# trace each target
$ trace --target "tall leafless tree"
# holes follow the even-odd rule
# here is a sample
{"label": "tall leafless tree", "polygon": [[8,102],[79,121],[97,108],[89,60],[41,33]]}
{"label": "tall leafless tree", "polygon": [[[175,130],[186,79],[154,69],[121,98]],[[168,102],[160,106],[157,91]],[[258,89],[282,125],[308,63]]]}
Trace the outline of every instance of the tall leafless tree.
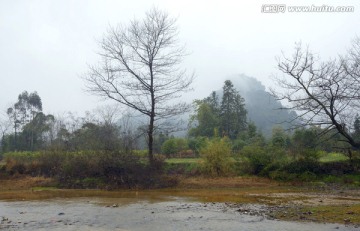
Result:
{"label": "tall leafless tree", "polygon": [[354,121],[360,109],[360,39],[356,38],[353,42],[351,47],[345,55],[323,62],[306,48],[302,48],[301,44],[297,44],[294,53],[291,57],[285,57],[284,55],[278,59],[278,68],[284,75],[275,79],[281,91],[272,91],[274,96],[281,100],[287,101],[290,109],[295,109],[298,113],[298,119],[301,119],[301,126],[313,125],[320,126],[325,133],[329,131],[334,131],[342,136],[344,141],[351,145],[352,149],[360,149],[360,141],[353,138],[353,127]]}
{"label": "tall leafless tree", "polygon": [[3,139],[5,136],[10,130],[12,126],[12,121],[6,116],[1,113],[0,116],[0,154],[2,150],[2,143]]}
{"label": "tall leafless tree", "polygon": [[193,75],[187,75],[185,70],[180,67],[181,62],[186,54],[184,46],[179,43],[178,38],[178,29],[175,19],[170,18],[168,14],[157,9],[153,8],[148,12],[143,20],[133,20],[126,26],[122,25],[115,27],[110,27],[100,44],[101,48],[100,54],[102,62],[97,66],[90,66],[90,71],[84,77],[88,91],[103,97],[112,99],[137,111],[149,118],[147,133],[148,141],[148,155],[150,163],[153,163],[153,136],[155,127],[157,121],[181,114],[189,108],[188,104],[174,101],[182,95],[180,93],[190,90],[190,85],[193,80]]}

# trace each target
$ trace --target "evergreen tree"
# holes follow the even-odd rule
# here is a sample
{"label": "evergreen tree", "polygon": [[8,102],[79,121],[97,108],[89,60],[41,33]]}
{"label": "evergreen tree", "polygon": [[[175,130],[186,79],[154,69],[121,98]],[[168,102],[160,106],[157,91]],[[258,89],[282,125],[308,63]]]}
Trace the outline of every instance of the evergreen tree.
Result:
{"label": "evergreen tree", "polygon": [[214,131],[218,128],[219,124],[218,109],[214,108],[212,104],[208,102],[207,103],[207,99],[203,100],[197,100],[194,102],[196,109],[196,113],[192,116],[190,122],[190,126],[192,123],[196,123],[196,127],[191,128],[189,132],[189,135],[195,137],[200,136],[211,137],[214,135]]}
{"label": "evergreen tree", "polygon": [[360,139],[360,116],[358,115],[357,115],[354,122],[354,135],[353,133],[354,139],[355,139],[359,141]]}
{"label": "evergreen tree", "polygon": [[204,102],[208,104],[212,112],[215,116],[219,117],[220,107],[219,102],[219,98],[215,91],[213,91],[208,97],[204,99]]}
{"label": "evergreen tree", "polygon": [[239,93],[234,87],[230,80],[226,80],[223,87],[223,95],[221,104],[220,109],[220,129],[223,135],[227,136],[231,139],[235,139],[240,132],[246,129],[246,116],[247,112],[245,108],[245,100],[241,97]]}
{"label": "evergreen tree", "polygon": [[54,121],[54,117],[51,115],[46,115],[42,113],[42,104],[41,99],[37,92],[30,93],[30,95],[26,90],[19,95],[16,103],[11,107],[7,109],[7,113],[12,124],[14,129],[14,133],[7,136],[3,141],[3,148],[9,151],[14,150],[34,150],[42,145],[46,137],[44,137],[45,132],[50,131],[50,124]]}

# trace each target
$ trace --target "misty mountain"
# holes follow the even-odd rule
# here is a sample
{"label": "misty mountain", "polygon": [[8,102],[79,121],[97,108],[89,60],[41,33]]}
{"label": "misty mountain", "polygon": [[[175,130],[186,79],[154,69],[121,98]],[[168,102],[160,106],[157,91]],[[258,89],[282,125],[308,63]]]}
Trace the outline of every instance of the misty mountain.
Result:
{"label": "misty mountain", "polygon": [[[231,80],[234,86],[239,92],[241,96],[245,99],[245,106],[248,112],[248,120],[254,122],[260,131],[262,131],[265,136],[271,135],[272,130],[273,126],[277,125],[281,125],[285,129],[289,127],[289,124],[284,121],[289,121],[297,116],[294,111],[278,109],[282,107],[281,103],[274,98],[270,93],[266,91],[265,86],[261,82],[254,78],[242,74],[228,77],[229,80]],[[220,97],[222,94],[220,92]]]}
{"label": "misty mountain", "polygon": [[[254,78],[242,74],[228,77],[227,79],[231,80],[234,86],[245,100],[245,107],[248,112],[247,117],[249,122],[254,122],[257,127],[265,136],[269,137],[271,134],[273,126],[281,126],[285,129],[289,127],[289,124],[284,121],[289,121],[297,115],[294,111],[286,110],[279,110],[282,106],[280,102],[278,101],[266,91],[265,87],[261,82]],[[191,113],[186,113],[164,122],[177,125],[178,130],[169,133],[177,137],[185,137],[187,133],[187,127]],[[139,114],[135,113],[136,116],[132,117],[126,118],[126,122],[134,132],[140,126],[146,126],[148,122],[148,118]],[[218,89],[216,90],[221,102],[222,93],[222,89]],[[124,121],[121,119],[122,127],[124,127]],[[167,133],[166,128],[163,132]],[[144,140],[143,145],[145,145]]]}

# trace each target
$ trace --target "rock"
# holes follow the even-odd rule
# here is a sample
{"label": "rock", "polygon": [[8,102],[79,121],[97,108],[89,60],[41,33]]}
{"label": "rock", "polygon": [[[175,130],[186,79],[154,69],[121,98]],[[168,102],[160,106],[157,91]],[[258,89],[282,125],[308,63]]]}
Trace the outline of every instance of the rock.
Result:
{"label": "rock", "polygon": [[65,213],[61,212],[57,214],[60,216],[65,215]]}
{"label": "rock", "polygon": [[113,208],[118,207],[118,204],[113,204],[112,206]]}
{"label": "rock", "polygon": [[350,218],[345,218],[344,221],[346,223],[350,223],[351,222]]}

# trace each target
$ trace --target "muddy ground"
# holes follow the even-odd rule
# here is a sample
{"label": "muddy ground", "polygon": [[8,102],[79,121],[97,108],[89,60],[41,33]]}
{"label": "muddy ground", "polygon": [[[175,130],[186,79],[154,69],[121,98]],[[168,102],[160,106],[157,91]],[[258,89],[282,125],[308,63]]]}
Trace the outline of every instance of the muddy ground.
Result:
{"label": "muddy ground", "polygon": [[183,179],[178,188],[155,190],[127,190],[113,191],[91,190],[68,190],[45,187],[53,184],[52,179],[36,178],[25,178],[0,180],[0,230],[61,230],[225,230],[290,230],[360,230],[360,190],[340,187],[310,187],[286,185],[260,178],[240,178],[193,178]]}
{"label": "muddy ground", "polygon": [[108,230],[156,231],[161,230],[240,230],[275,231],[282,230],[287,231],[342,230],[360,230],[352,225],[334,224],[327,224],[308,222],[304,223],[274,220],[267,218],[263,212],[268,209],[261,205],[246,205],[218,203],[206,203],[194,202],[185,198],[169,198],[165,201],[148,201],[144,200],[134,201],[130,201],[101,198],[54,199],[45,201],[32,201],[0,202],[0,215],[1,221],[0,230],[25,230],[29,231],[36,230]]}

